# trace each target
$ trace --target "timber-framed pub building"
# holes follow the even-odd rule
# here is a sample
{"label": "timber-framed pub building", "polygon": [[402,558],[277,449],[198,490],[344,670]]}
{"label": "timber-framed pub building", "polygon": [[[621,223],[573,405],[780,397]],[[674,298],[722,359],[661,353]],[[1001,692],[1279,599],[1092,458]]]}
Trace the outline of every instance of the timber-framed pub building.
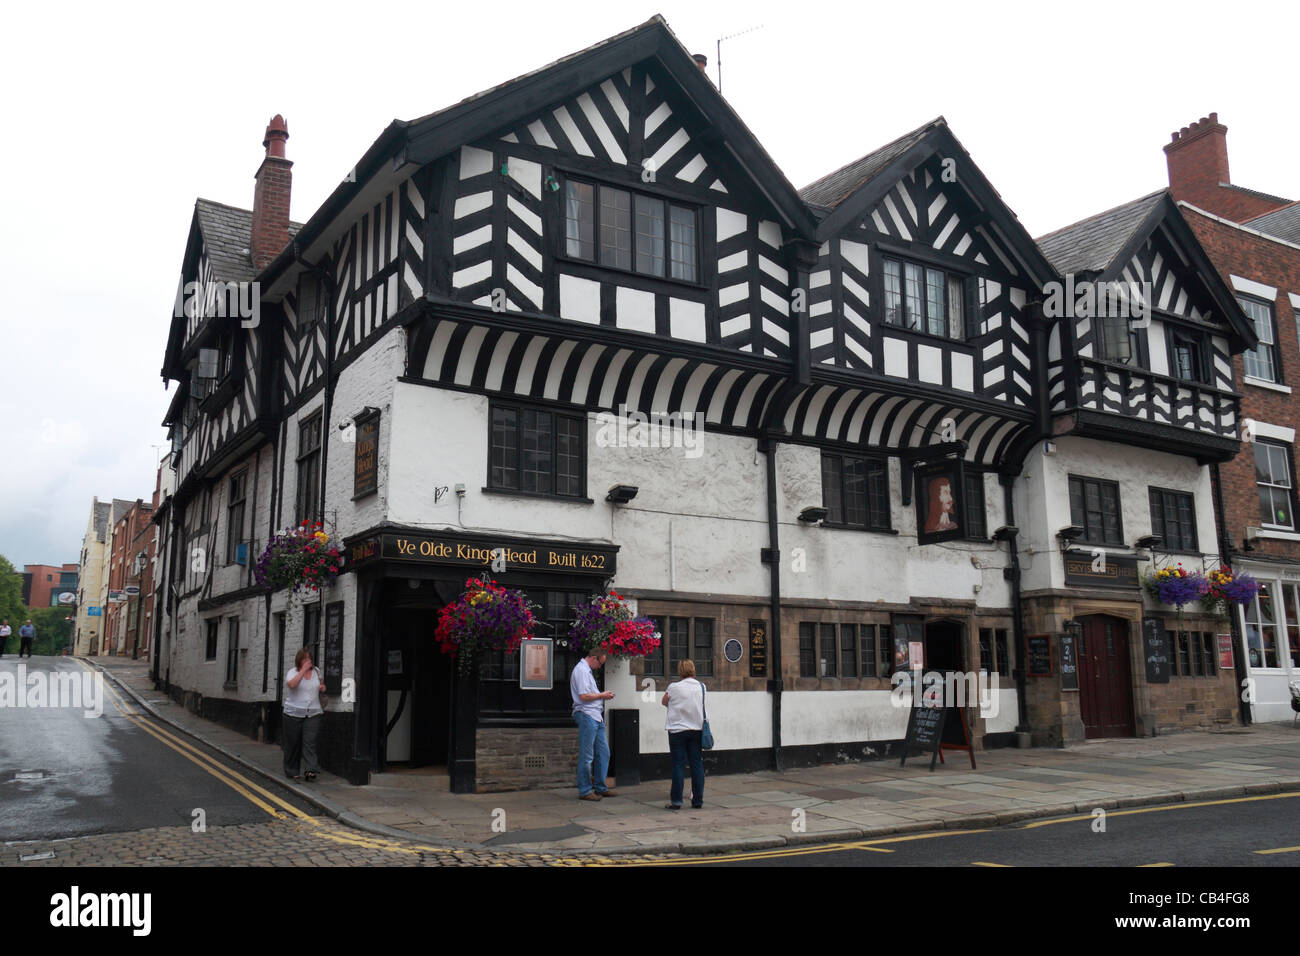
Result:
{"label": "timber-framed pub building", "polygon": [[[199,199],[184,259],[181,287],[200,290],[174,317],[162,374],[179,385],[169,414],[176,481],[167,515],[167,610],[156,660],[158,680],[196,711],[274,739],[283,677],[298,646],[312,645],[332,687],[321,747],[325,766],[358,784],[394,765],[435,767],[458,792],[571,781],[576,752],[566,678],[577,657],[560,644],[577,602],[613,586],[659,625],[661,651],[606,673],[617,772],[655,779],[669,773],[659,696],[685,657],[708,686],[714,770],[776,767],[896,753],[908,723],[891,681],[898,668],[984,673],[997,685],[966,711],[976,748],[1151,733],[1190,725],[1168,701],[1201,689],[1146,679],[1144,621],[1171,619],[1142,598],[1136,569],[1156,559],[1137,540],[1172,528],[1189,550],[1218,551],[1208,467],[1237,453],[1240,409],[1230,364],[1256,337],[1169,196],[1160,193],[1034,242],[940,117],[797,191],[660,18],[441,111],[387,127],[325,203],[302,224],[289,222],[288,125],[272,119],[251,212]],[[526,591],[556,652],[553,690],[522,690],[517,658],[501,656],[464,678],[432,640],[438,612],[497,557],[496,579]],[[271,534],[303,520],[320,521],[346,554],[338,581],[307,599],[256,588],[252,565]],[[1043,293],[1072,274],[1085,281],[1145,283],[1158,291],[1148,327],[1048,314]],[[229,288],[254,282],[257,308],[231,315]],[[1100,547],[1121,579],[1072,567]],[[1215,675],[1215,719],[1233,680]],[[1180,364],[1182,341],[1197,349],[1197,373]]]}

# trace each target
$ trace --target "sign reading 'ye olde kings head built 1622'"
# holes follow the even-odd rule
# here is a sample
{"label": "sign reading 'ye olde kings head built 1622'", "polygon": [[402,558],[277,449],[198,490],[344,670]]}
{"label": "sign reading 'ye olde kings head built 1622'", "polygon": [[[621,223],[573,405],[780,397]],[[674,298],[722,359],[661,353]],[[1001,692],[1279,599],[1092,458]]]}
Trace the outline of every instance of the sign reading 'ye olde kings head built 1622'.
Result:
{"label": "sign reading 'ye olde kings head built 1622'", "polygon": [[565,543],[507,541],[448,534],[401,534],[385,533],[354,542],[349,547],[349,566],[361,564],[377,559],[404,561],[429,564],[456,565],[491,569],[503,562],[505,570],[572,572],[609,576],[615,573],[617,547],[577,546]]}

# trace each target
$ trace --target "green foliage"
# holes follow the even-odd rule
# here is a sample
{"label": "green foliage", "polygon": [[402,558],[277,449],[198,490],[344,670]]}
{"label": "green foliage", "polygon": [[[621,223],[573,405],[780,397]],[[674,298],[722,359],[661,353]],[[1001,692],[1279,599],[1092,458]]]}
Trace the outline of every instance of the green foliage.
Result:
{"label": "green foliage", "polygon": [[25,617],[30,617],[37,633],[32,649],[33,655],[54,655],[61,654],[65,646],[70,644],[75,622],[66,620],[71,613],[70,609],[66,607],[33,608]]}
{"label": "green foliage", "polygon": [[18,630],[25,618],[29,615],[22,601],[22,575],[9,560],[0,554],[0,620],[8,620],[16,640]]}

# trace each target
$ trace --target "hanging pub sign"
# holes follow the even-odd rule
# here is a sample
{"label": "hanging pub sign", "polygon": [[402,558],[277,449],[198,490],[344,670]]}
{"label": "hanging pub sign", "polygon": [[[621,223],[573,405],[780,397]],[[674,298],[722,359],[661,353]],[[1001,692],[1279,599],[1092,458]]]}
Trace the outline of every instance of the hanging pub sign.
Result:
{"label": "hanging pub sign", "polygon": [[914,470],[918,544],[930,544],[966,537],[965,505],[963,493],[964,483],[963,459],[951,458],[918,465]]}
{"label": "hanging pub sign", "polygon": [[524,690],[551,690],[553,686],[553,641],[548,638],[522,640],[520,647],[520,688]]}
{"label": "hanging pub sign", "polygon": [[354,480],[354,500],[378,491],[377,457],[380,421],[380,413],[376,411],[368,417],[355,419]]}

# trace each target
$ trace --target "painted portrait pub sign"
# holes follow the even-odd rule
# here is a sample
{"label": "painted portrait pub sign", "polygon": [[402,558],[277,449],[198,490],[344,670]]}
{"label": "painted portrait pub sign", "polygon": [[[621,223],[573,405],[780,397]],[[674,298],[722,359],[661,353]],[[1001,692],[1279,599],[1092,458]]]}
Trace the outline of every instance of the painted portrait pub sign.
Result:
{"label": "painted portrait pub sign", "polygon": [[954,457],[919,465],[915,469],[915,499],[917,514],[918,544],[925,545],[966,537],[966,510],[964,498],[964,473],[962,460]]}

